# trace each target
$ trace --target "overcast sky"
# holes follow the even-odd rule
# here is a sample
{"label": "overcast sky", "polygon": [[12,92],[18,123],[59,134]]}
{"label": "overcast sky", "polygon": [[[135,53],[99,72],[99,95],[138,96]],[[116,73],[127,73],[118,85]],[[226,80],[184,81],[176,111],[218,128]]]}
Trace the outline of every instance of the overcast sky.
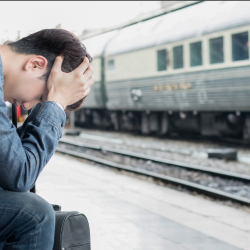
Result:
{"label": "overcast sky", "polygon": [[21,30],[21,37],[33,32],[46,28],[54,28],[56,25],[61,24],[63,28],[72,31],[78,35],[85,29],[93,29],[112,26],[129,20],[134,18],[140,14],[159,8],[160,1],[91,1],[9,1],[0,1],[0,8],[1,12],[0,19],[0,44],[3,39],[15,39],[17,36],[17,31]]}

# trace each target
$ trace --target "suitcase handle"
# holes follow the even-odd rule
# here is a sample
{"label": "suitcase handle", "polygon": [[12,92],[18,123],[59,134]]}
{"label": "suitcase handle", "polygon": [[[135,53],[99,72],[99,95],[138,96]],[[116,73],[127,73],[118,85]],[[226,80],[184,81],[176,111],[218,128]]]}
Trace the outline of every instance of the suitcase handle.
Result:
{"label": "suitcase handle", "polygon": [[51,204],[55,212],[61,212],[61,206],[60,205],[52,204]]}

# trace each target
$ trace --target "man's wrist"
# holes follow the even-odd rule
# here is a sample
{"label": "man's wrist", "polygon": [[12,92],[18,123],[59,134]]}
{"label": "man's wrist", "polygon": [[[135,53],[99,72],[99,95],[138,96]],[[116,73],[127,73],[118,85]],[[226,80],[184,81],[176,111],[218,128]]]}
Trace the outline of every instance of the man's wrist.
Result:
{"label": "man's wrist", "polygon": [[64,112],[65,109],[62,104],[58,103],[59,102],[55,102]]}
{"label": "man's wrist", "polygon": [[64,111],[66,109],[66,105],[64,103],[56,101],[58,99],[51,97],[53,96],[49,96],[48,94],[47,101],[51,101],[56,103],[56,105],[57,103],[59,107],[60,106]]}

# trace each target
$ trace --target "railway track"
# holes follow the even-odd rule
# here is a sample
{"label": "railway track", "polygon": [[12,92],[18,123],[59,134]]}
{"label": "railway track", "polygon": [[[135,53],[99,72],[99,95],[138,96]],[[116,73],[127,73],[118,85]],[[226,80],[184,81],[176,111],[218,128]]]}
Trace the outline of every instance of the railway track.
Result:
{"label": "railway track", "polygon": [[[98,146],[93,144],[85,143],[62,138],[59,142],[59,144],[56,151],[89,160],[95,162],[114,168],[127,171],[141,175],[147,176],[165,182],[184,187],[190,190],[213,197],[225,200],[230,200],[245,205],[250,206],[250,198],[226,192],[218,188],[212,188],[208,186],[199,184],[195,181],[191,181],[184,178],[177,178],[173,176],[150,171],[139,167],[135,167],[120,163],[113,160],[114,157],[107,157],[107,154],[109,154],[121,157],[130,157],[142,161],[153,162],[157,164],[160,164],[167,168],[179,168],[183,171],[198,173],[207,177],[205,178],[212,178],[218,181],[223,181],[224,185],[232,186],[232,182],[237,183],[239,190],[242,185],[250,188],[250,176],[211,168],[178,161],[175,161],[133,152],[109,147]],[[231,182],[231,184],[227,184],[227,182]]]}

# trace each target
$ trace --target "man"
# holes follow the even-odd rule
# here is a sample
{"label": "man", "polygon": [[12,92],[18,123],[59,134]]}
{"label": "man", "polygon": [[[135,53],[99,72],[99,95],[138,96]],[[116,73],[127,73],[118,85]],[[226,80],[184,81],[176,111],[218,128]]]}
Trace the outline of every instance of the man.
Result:
{"label": "man", "polygon": [[[75,110],[81,106],[84,98],[90,91],[90,86],[94,83],[92,67],[90,63],[92,59],[82,44],[74,35],[67,31],[58,29],[47,29],[30,35],[18,41],[0,46],[0,176],[0,250],[27,250],[31,249],[48,250],[53,249],[55,219],[52,206],[36,194],[28,192],[32,187],[44,167],[52,156],[61,137],[66,118],[64,110]],[[5,101],[19,105],[28,110],[35,106],[23,125],[16,130],[7,117],[7,112]]]}

